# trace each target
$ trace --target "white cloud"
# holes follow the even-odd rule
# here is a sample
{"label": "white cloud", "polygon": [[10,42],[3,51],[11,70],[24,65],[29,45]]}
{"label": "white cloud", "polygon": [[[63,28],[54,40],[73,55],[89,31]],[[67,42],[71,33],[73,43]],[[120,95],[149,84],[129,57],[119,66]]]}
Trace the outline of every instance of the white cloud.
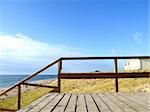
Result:
{"label": "white cloud", "polygon": [[62,56],[79,56],[83,55],[81,51],[77,48],[62,45],[54,44],[50,44],[42,42],[37,41],[23,34],[19,33],[19,34],[12,35],[6,34],[0,34],[0,69],[0,74],[4,74],[11,73],[13,74],[21,72],[24,73],[26,70],[26,73],[37,70],[38,69],[42,66],[46,64],[47,64],[53,60]]}
{"label": "white cloud", "polygon": [[[81,50],[77,48],[63,45],[55,44],[50,44],[38,41],[35,40],[23,34],[19,34],[21,33],[13,35],[7,34],[0,34],[0,75],[7,74],[31,74],[45,66],[50,63],[54,60],[60,57],[65,56],[92,56],[87,54],[86,54],[84,50]],[[82,71],[88,71],[86,70],[92,71],[96,69],[98,66],[98,69],[109,69],[110,67],[110,65],[109,64],[101,63],[101,64],[96,61],[97,62],[89,62],[89,60],[87,61],[79,61],[74,64],[73,65],[74,61],[63,61],[63,71],[73,71],[77,72]],[[57,71],[57,66],[47,70],[46,73],[47,74],[52,74],[57,72],[54,71]],[[115,52],[115,54],[119,52],[118,50],[114,50]]]}
{"label": "white cloud", "polygon": [[70,54],[70,52],[74,55],[78,54],[79,53],[77,49],[75,48],[71,48],[67,46],[62,45],[58,45],[50,44],[45,43],[33,40],[25,35],[21,34],[17,34],[15,35],[0,35],[0,55],[3,56],[13,56],[21,58],[29,58],[34,57],[51,56],[63,56],[67,54]]}
{"label": "white cloud", "polygon": [[135,32],[137,33],[134,33],[133,38],[136,43],[141,44],[142,42],[143,33],[139,32]]}

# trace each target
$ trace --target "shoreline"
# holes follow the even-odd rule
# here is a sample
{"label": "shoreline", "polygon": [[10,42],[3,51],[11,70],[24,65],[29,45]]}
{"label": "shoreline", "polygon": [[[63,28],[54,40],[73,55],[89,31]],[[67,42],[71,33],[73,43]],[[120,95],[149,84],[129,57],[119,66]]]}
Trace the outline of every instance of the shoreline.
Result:
{"label": "shoreline", "polygon": [[[27,83],[37,84],[46,85],[52,84],[58,81],[56,80],[58,79],[45,79],[43,80],[31,81]],[[18,92],[18,88],[16,86],[15,88],[8,92],[4,95],[3,94],[0,98],[0,100],[8,99],[7,98],[11,97],[16,96]],[[32,90],[38,88],[36,87],[26,85],[22,85],[21,88],[21,93],[23,93],[29,90]],[[1,93],[9,88],[9,87],[5,88],[0,88],[0,93]]]}

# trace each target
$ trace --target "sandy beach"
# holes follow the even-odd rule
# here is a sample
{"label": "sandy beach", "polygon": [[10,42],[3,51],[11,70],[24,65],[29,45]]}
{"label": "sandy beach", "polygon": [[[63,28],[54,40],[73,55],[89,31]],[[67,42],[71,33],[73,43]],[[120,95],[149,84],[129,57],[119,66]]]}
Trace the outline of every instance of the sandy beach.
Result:
{"label": "sandy beach", "polygon": [[[58,79],[47,79],[45,80],[39,80],[30,82],[28,83],[36,84],[47,85],[55,83],[57,80]],[[10,97],[17,95],[18,91],[18,87],[15,87],[15,88],[8,92],[4,95],[3,94],[0,98],[0,100],[3,100]],[[31,90],[38,88],[38,87],[33,86],[35,87],[31,86],[23,85],[21,87],[21,91],[22,93],[26,91]],[[0,88],[0,93],[1,93],[9,88]]]}

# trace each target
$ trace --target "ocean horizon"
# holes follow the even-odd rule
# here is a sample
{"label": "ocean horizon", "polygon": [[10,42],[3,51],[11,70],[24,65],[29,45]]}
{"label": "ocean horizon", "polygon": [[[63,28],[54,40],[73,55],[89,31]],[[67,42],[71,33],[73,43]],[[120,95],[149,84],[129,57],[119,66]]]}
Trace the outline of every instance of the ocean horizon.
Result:
{"label": "ocean horizon", "polygon": [[[19,81],[20,81],[30,75],[0,75],[0,89],[5,88],[7,88],[15,84]],[[49,79],[56,79],[57,77],[57,75],[48,75],[44,74],[42,75],[38,75],[29,80],[30,81],[35,81]]]}

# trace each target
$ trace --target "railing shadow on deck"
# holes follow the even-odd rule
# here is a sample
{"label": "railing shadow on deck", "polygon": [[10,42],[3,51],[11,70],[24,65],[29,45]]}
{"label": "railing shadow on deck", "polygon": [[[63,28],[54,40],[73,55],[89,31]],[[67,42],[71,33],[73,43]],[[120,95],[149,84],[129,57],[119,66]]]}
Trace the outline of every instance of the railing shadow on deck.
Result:
{"label": "railing shadow on deck", "polygon": [[[120,91],[119,90],[118,85],[118,78],[149,78],[150,74],[150,72],[137,72],[139,73],[131,72],[118,72],[118,60],[121,59],[150,59],[150,56],[122,56],[118,57],[116,56],[114,57],[62,57],[51,63],[45,67],[29,76],[22,80],[16,84],[12,86],[8,89],[1,93],[0,92],[0,96],[4,95],[8,92],[17,87],[18,87],[18,92],[17,94],[18,98],[17,105],[17,109],[18,111],[21,107],[21,85],[35,86],[40,87],[48,88],[52,88],[54,89],[50,92],[59,92],[60,94],[61,86],[61,79],[89,79],[106,78],[114,78],[115,80],[115,84],[116,92]],[[110,73],[104,73],[100,72],[96,73],[63,73],[62,71],[63,61],[65,61],[66,60],[114,60],[114,72]],[[47,69],[56,64],[57,64],[58,64],[58,86],[50,86],[37,84],[33,84],[27,83],[27,81],[36,76]],[[0,110],[5,111],[17,111],[15,110],[14,110],[6,108],[0,108]]]}

